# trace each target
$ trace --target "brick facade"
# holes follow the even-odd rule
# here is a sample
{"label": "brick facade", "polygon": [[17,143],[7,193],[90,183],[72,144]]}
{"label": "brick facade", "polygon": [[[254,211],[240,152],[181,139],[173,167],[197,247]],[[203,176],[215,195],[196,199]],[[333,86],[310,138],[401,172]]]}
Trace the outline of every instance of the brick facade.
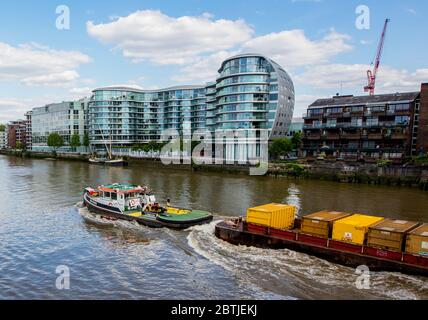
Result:
{"label": "brick facade", "polygon": [[420,103],[419,110],[419,118],[417,132],[417,143],[416,148],[418,154],[423,153],[428,153],[428,83],[424,83],[421,87]]}

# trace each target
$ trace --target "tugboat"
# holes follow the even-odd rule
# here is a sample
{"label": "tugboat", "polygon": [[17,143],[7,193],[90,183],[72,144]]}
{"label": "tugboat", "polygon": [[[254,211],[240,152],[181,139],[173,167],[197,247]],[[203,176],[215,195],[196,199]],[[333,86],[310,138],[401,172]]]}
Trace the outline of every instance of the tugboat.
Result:
{"label": "tugboat", "polygon": [[184,229],[211,221],[213,217],[211,213],[204,211],[171,207],[168,200],[167,206],[163,207],[156,201],[156,198],[146,186],[140,186],[128,184],[121,184],[115,183],[109,185],[101,186],[96,189],[90,187],[84,188],[83,202],[90,212],[111,219],[120,219],[137,222],[148,227],[160,228],[165,227],[176,229]]}

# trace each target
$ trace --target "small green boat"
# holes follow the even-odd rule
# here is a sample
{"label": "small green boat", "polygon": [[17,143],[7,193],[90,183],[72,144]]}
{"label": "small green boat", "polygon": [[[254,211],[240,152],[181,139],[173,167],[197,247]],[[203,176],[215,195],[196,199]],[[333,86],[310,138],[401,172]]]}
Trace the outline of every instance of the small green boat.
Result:
{"label": "small green boat", "polygon": [[94,213],[111,220],[120,219],[132,221],[136,221],[143,225],[156,228],[167,227],[177,229],[185,229],[192,226],[210,222],[213,218],[212,213],[205,211],[180,208],[176,208],[169,205],[169,200],[167,206],[163,207],[157,202],[155,196],[151,193],[147,187],[127,184],[120,184],[117,183],[95,188],[86,187],[83,196],[83,202],[90,212]]}

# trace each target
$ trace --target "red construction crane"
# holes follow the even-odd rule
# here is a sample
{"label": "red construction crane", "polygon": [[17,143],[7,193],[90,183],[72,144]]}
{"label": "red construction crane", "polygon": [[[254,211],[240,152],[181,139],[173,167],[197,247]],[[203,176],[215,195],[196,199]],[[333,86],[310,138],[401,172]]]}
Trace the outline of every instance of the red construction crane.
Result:
{"label": "red construction crane", "polygon": [[370,95],[374,95],[374,94],[377,72],[379,68],[380,62],[381,57],[384,45],[385,37],[387,29],[388,24],[390,21],[390,19],[386,19],[378,48],[376,58],[374,62],[372,65],[374,64],[373,72],[372,70],[367,70],[368,84],[368,85],[364,87],[364,91],[369,93]]}

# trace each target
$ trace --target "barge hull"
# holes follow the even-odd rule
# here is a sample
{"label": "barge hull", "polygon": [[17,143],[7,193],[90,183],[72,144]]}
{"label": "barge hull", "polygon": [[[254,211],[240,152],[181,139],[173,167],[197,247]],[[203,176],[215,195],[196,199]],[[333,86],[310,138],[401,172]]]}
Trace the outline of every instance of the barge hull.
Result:
{"label": "barge hull", "polygon": [[215,235],[221,239],[235,245],[245,245],[263,248],[278,249],[287,249],[308,254],[328,261],[346,266],[355,268],[361,265],[366,265],[370,270],[375,271],[402,272],[402,273],[423,276],[428,276],[428,266],[424,266],[414,265],[400,261],[389,260],[371,256],[360,253],[342,250],[334,248],[317,245],[313,243],[298,241],[281,237],[259,233],[252,231],[245,230],[243,223],[240,223],[236,228],[224,222],[219,222],[215,228]]}

